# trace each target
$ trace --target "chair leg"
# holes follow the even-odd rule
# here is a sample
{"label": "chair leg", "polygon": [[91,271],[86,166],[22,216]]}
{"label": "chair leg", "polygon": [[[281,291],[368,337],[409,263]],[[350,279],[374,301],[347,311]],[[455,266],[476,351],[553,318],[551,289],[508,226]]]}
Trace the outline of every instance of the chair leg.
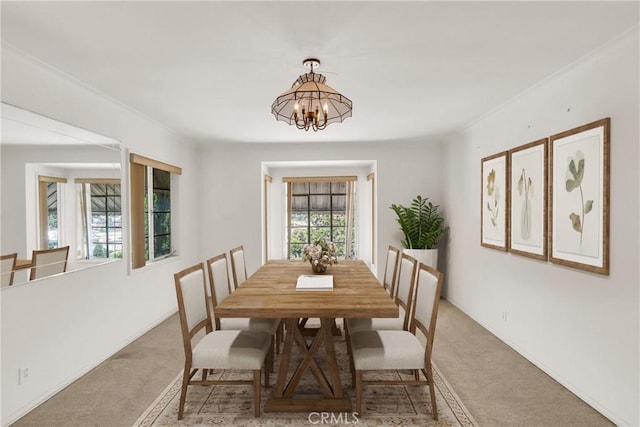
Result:
{"label": "chair leg", "polygon": [[261,370],[254,370],[254,416],[259,418],[260,414],[260,395],[261,385],[260,380],[261,374]]}
{"label": "chair leg", "polygon": [[355,370],[355,380],[356,402],[356,411],[358,415],[362,415],[362,405],[363,383],[363,372],[360,370]]}
{"label": "chair leg", "polygon": [[183,419],[185,401],[186,399],[186,394],[189,381],[190,377],[190,367],[185,365],[182,384],[178,415],[178,420]]}
{"label": "chair leg", "polygon": [[430,393],[432,408],[432,413],[434,421],[438,421],[438,412],[436,403],[435,388],[433,380],[433,375],[431,365],[428,365],[425,370],[424,373],[427,378]]}
{"label": "chair leg", "polygon": [[268,355],[269,363],[269,368],[271,372],[274,372],[275,368],[275,352],[276,342],[277,340],[274,334],[271,338],[271,344]]}
{"label": "chair leg", "polygon": [[209,371],[209,369],[202,369],[202,380],[205,381],[207,380],[207,376]]}

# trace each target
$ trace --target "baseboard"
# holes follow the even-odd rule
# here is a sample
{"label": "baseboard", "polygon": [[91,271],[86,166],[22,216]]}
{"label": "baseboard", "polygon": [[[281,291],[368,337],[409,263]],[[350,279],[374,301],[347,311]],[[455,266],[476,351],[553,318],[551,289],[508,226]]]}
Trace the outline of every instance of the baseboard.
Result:
{"label": "baseboard", "polygon": [[39,397],[26,404],[11,414],[6,418],[2,420],[2,425],[7,426],[17,421],[62,390],[105,361],[113,355],[139,338],[164,321],[171,316],[176,313],[177,309],[172,309],[144,327],[139,332],[117,344],[115,349],[94,363],[89,364],[84,366],[76,373],[68,377],[59,384],[44,393]]}
{"label": "baseboard", "polygon": [[572,382],[568,380],[556,371],[529,354],[510,339],[493,330],[481,320],[475,317],[467,311],[455,301],[445,296],[446,300],[472,319],[519,354],[537,367],[598,412],[615,424],[619,426],[632,426],[631,422],[620,418],[599,401],[576,387]]}

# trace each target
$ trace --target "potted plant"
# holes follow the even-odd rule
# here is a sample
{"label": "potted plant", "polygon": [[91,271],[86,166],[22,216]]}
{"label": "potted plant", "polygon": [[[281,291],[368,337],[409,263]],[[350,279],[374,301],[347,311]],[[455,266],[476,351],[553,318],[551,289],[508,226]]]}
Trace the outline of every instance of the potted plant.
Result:
{"label": "potted plant", "polygon": [[398,222],[404,235],[404,238],[401,243],[404,249],[404,252],[414,257],[419,261],[437,269],[437,248],[435,247],[440,236],[447,232],[450,228],[444,226],[444,219],[438,212],[439,206],[428,202],[428,198],[418,195],[413,200],[410,207],[406,207],[402,205],[392,204],[390,208],[396,213]]}

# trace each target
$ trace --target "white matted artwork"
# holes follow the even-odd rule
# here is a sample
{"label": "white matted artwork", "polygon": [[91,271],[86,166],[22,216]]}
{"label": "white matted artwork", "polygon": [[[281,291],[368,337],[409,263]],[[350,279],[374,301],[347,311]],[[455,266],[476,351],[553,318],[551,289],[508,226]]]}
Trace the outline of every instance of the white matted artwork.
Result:
{"label": "white matted artwork", "polygon": [[481,246],[506,251],[508,238],[507,231],[508,193],[508,152],[506,151],[481,159],[481,165]]}
{"label": "white matted artwork", "polygon": [[559,264],[603,274],[609,274],[609,184],[610,118],[600,120],[550,137],[551,180],[550,197],[550,261]]}
{"label": "white matted artwork", "polygon": [[544,138],[509,150],[510,178],[510,194],[508,221],[509,237],[508,242],[509,252],[541,260],[547,260],[547,155],[548,139]]}

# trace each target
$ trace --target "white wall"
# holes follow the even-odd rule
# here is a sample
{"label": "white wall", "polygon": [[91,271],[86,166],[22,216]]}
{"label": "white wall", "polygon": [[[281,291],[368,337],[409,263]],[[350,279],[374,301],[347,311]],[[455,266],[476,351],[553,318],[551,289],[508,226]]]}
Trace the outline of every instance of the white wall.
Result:
{"label": "white wall", "polygon": [[[92,368],[175,311],[176,303],[173,274],[181,269],[198,261],[198,245],[199,199],[195,151],[191,143],[129,109],[116,103],[46,66],[3,46],[2,53],[2,101],[105,135],[120,141],[123,149],[183,167],[183,172],[173,199],[180,208],[174,219],[178,222],[179,232],[176,236],[180,256],[137,270],[131,274],[124,260],[4,289],[0,292],[2,337],[1,346],[2,368],[1,416],[3,426],[14,421],[45,399]],[[21,366],[30,368],[30,381],[18,386],[18,370]]]}
{"label": "white wall", "polygon": [[[465,312],[613,421],[621,425],[639,425],[639,269],[639,116],[639,42],[637,29],[586,59],[542,83],[451,139],[444,152],[444,193],[450,227],[447,298]],[[600,119],[611,116],[611,193],[610,276],[603,276],[480,247],[480,159],[486,156]],[[507,312],[507,322],[500,317],[503,311]]]}
{"label": "white wall", "polygon": [[[426,141],[416,142],[358,143],[328,143],[320,152],[317,147],[303,144],[217,144],[205,148],[199,153],[201,177],[204,183],[203,198],[200,203],[203,238],[201,242],[201,253],[205,256],[212,256],[242,244],[246,252],[247,269],[250,274],[261,265],[262,244],[261,239],[262,215],[261,211],[262,171],[261,162],[320,160],[377,160],[378,249],[378,263],[384,262],[385,249],[390,243],[400,247],[401,234],[393,213],[388,207],[393,203],[409,204],[417,194],[429,197],[435,203],[440,203],[442,186],[441,151],[440,145]],[[292,127],[291,132],[302,132]]]}

